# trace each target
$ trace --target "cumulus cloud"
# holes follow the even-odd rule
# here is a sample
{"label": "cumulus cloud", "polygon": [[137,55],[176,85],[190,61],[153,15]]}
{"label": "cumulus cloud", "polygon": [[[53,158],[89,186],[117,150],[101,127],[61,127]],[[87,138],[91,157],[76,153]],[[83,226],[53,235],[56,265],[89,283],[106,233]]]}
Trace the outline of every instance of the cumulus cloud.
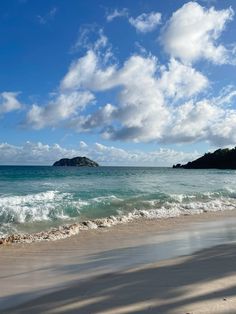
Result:
{"label": "cumulus cloud", "polygon": [[87,91],[79,92],[74,91],[70,93],[60,93],[55,97],[45,106],[41,106],[34,104],[28,112],[27,115],[27,124],[30,125],[36,129],[38,129],[49,126],[56,126],[59,122],[67,119],[77,114],[77,113],[85,108],[87,104],[91,102],[94,98],[93,94]]}
{"label": "cumulus cloud", "polygon": [[218,42],[221,35],[225,28],[227,23],[233,19],[234,12],[232,8],[217,10],[212,7],[208,9],[203,7],[196,2],[189,2],[184,5],[174,13],[164,28],[161,39],[163,45],[166,52],[173,57],[179,59],[184,62],[191,63],[204,58],[216,64],[232,63],[231,52],[226,47]]}
{"label": "cumulus cloud", "polygon": [[[113,58],[110,54],[110,47],[104,34],[102,29],[98,29],[97,40],[91,45],[85,40],[84,44],[88,49],[85,56],[72,63],[68,72],[65,76],[57,90],[45,105],[39,104],[33,104],[27,113],[26,124],[36,129],[40,129],[46,127],[56,127],[60,123],[79,115],[89,104],[93,104],[96,98],[90,90],[98,90],[102,80],[108,84],[108,79],[114,70],[114,66],[108,67],[105,70],[99,69],[97,64],[102,61],[105,67],[106,62],[106,58]],[[106,86],[100,88],[105,90]]]}
{"label": "cumulus cloud", "polygon": [[[163,106],[163,98],[161,93],[156,86],[155,75],[157,68],[157,60],[153,57],[145,58],[138,56],[131,56],[119,70],[114,67],[109,67],[106,69],[100,69],[97,63],[96,59],[94,59],[94,67],[90,61],[90,68],[94,68],[91,72],[87,70],[85,74],[86,78],[83,81],[83,72],[79,71],[78,79],[70,80],[70,84],[66,84],[67,88],[88,88],[92,90],[105,90],[120,86],[121,88],[118,97],[119,106],[109,105],[109,104],[101,108],[93,114],[83,119],[79,119],[80,124],[84,119],[83,127],[88,128],[89,125],[95,127],[99,125],[101,126],[103,122],[106,123],[114,119],[121,121],[123,125],[130,129],[140,127],[144,124],[148,123],[148,118],[153,119],[153,116],[156,115],[155,121],[157,122],[157,128],[152,123],[152,130],[149,131],[156,134],[163,123],[165,119],[165,109]],[[72,68],[64,79],[70,78],[70,71],[75,70]],[[91,58],[88,54],[86,58]]]}
{"label": "cumulus cloud", "polygon": [[[88,115],[76,117],[69,122],[70,126],[80,131],[88,131],[96,128],[100,128],[104,138],[109,139],[132,140],[137,142],[142,141],[163,140],[163,134],[166,129],[166,125],[172,121],[172,105],[170,106],[169,99],[181,100],[182,98],[187,99],[203,91],[208,85],[208,79],[202,74],[190,66],[184,64],[172,58],[167,67],[160,66],[157,59],[153,55],[146,56],[132,55],[120,68],[115,64],[105,67],[100,61],[99,56],[93,51],[89,50],[85,56],[73,63],[61,84],[62,88],[66,90],[88,89],[94,92],[108,90],[116,87],[120,87],[117,97],[117,105],[107,104],[101,107],[96,111]],[[113,122],[118,122],[118,126],[114,127]]]}
{"label": "cumulus cloud", "polygon": [[18,110],[22,108],[22,105],[17,98],[17,96],[20,94],[17,92],[2,92],[0,95],[0,115],[3,114],[13,111]]}
{"label": "cumulus cloud", "polygon": [[[98,39],[92,44],[85,43],[86,51],[84,55],[73,61],[65,75],[62,79],[57,93],[45,106],[33,105],[27,115],[27,122],[35,128],[42,128],[48,126],[54,127],[59,125],[81,132],[99,132],[105,140],[115,140],[141,142],[178,143],[205,141],[217,146],[222,145],[234,144],[236,140],[235,133],[235,110],[232,105],[236,95],[235,87],[230,86],[222,90],[219,95],[207,96],[208,87],[212,84],[205,75],[193,67],[193,62],[203,57],[216,62],[212,55],[206,54],[210,44],[215,48],[221,47],[218,41],[227,21],[231,19],[233,14],[231,9],[217,11],[213,8],[207,9],[194,2],[189,2],[173,14],[163,33],[163,44],[167,47],[176,47],[176,50],[169,50],[171,57],[167,65],[161,65],[157,57],[149,53],[141,55],[135,54],[131,55],[122,63],[116,62],[109,41],[101,29],[98,34]],[[95,94],[103,94],[112,94],[113,101],[106,102],[106,98],[98,97],[97,106],[87,108],[95,99]],[[181,49],[174,44],[173,30],[181,43],[190,44],[190,49]],[[187,37],[183,39],[181,31],[185,32]],[[221,55],[221,61],[225,60],[226,54]],[[197,21],[200,21],[199,28]]]}
{"label": "cumulus cloud", "polygon": [[236,95],[236,90],[228,91],[227,95],[223,94],[217,97],[209,99],[202,99],[198,101],[194,101],[192,100],[174,108],[170,123],[163,134],[162,141],[166,143],[171,142],[171,143],[178,142],[184,143],[205,141],[216,146],[235,145],[236,141],[236,128],[235,124],[236,120],[236,110],[230,106]]}
{"label": "cumulus cloud", "polygon": [[[208,141],[212,144],[216,145],[224,143],[231,144],[235,142],[234,129],[235,110],[230,106],[236,95],[236,90],[231,87],[224,90],[218,97],[204,98],[202,93],[207,89],[209,82],[207,78],[189,64],[184,64],[173,57],[165,67],[159,64],[157,58],[150,54],[145,56],[133,55],[126,60],[123,65],[105,62],[99,52],[94,49],[89,49],[86,54],[73,63],[60,83],[60,94],[43,107],[35,104],[27,114],[28,123],[37,128],[48,126],[56,126],[61,121],[65,122],[64,125],[80,132],[99,131],[105,139],[144,142],[155,141],[165,143],[183,143],[199,141]],[[89,114],[84,110],[89,103],[94,100],[94,93],[102,92],[116,88],[116,103],[103,104],[97,109],[91,110]],[[224,125],[227,120],[228,126]]]}
{"label": "cumulus cloud", "polygon": [[171,127],[168,128],[169,132],[165,132],[163,137],[163,141],[168,142],[173,142],[177,141],[180,142],[185,142],[198,141],[203,140],[210,139],[210,131],[213,127],[212,123],[220,119],[225,111],[215,106],[206,100],[202,100],[195,103],[192,101],[186,103],[174,109],[171,120]]}
{"label": "cumulus cloud", "polygon": [[185,97],[190,97],[207,88],[209,83],[207,78],[201,73],[197,71],[193,68],[189,66],[183,64],[172,58],[169,63],[168,68],[164,70],[160,79],[159,82],[161,88],[166,95],[173,98],[177,100],[177,99]]}
{"label": "cumulus cloud", "polygon": [[[102,127],[101,131],[105,139],[119,140],[146,141],[156,141],[168,143],[180,143],[202,141],[208,141],[212,144],[216,145],[232,144],[236,141],[234,124],[235,120],[235,110],[230,106],[236,95],[236,90],[231,88],[226,90],[217,97],[213,97],[209,99],[205,98],[198,100],[191,98],[206,89],[209,83],[206,77],[191,67],[183,64],[175,60],[171,60],[167,68],[158,72],[158,65],[157,60],[153,57],[146,58],[138,56],[132,56],[124,65],[122,68],[114,72],[109,82],[113,82],[113,86],[123,86],[118,95],[118,102],[117,106],[108,104],[86,117],[77,122],[80,128],[86,130]],[[173,107],[173,101],[178,100],[179,104]],[[118,126],[113,124],[114,120],[118,122]],[[103,83],[103,87],[107,85]]]}
{"label": "cumulus cloud", "polygon": [[61,83],[61,88],[64,90],[68,90],[82,88],[88,88],[92,90],[102,90],[107,89],[113,86],[115,82],[111,81],[111,80],[116,69],[114,65],[108,67],[104,69],[101,68],[100,61],[101,60],[94,50],[88,50],[85,56],[81,57],[77,61],[72,63],[68,72],[63,79]]}
{"label": "cumulus cloud", "polygon": [[62,147],[57,144],[50,145],[39,142],[35,143],[29,141],[20,146],[17,146],[6,143],[0,143],[0,163],[8,165],[50,165],[60,158],[72,158],[76,156],[86,156],[98,162],[102,165],[116,165],[159,166],[170,166],[175,163],[179,162],[183,163],[193,159],[199,156],[199,153],[195,151],[191,153],[179,151],[163,148],[147,153],[140,151],[130,151],[120,148],[112,146],[108,146],[98,143],[87,145],[85,142],[81,141],[78,149],[70,149]]}
{"label": "cumulus cloud", "polygon": [[128,16],[128,9],[126,8],[121,8],[123,9],[118,10],[120,9],[114,9],[113,11],[106,14],[106,19],[109,23],[110,22],[117,18],[126,17]]}
{"label": "cumulus cloud", "polygon": [[150,32],[156,29],[156,28],[161,22],[161,13],[157,12],[152,12],[148,13],[144,13],[140,15],[135,18],[131,17],[129,18],[129,22],[132,26],[136,28],[136,30],[142,33],[145,33]]}
{"label": "cumulus cloud", "polygon": [[106,104],[105,106],[101,107],[93,113],[85,116],[81,115],[72,119],[68,122],[67,126],[75,130],[80,131],[86,132],[98,128],[100,128],[107,125],[108,124],[112,123],[112,122],[115,117],[115,113],[118,109],[116,107],[110,104]]}

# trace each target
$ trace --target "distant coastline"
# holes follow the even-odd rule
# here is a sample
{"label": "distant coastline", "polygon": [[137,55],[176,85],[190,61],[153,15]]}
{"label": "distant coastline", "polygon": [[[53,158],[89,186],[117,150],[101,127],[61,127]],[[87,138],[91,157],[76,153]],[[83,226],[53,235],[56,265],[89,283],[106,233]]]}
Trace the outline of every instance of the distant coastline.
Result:
{"label": "distant coastline", "polygon": [[183,165],[179,164],[173,165],[173,168],[195,169],[236,169],[236,147],[232,149],[225,148],[227,149],[219,149],[212,153],[207,153],[203,156],[193,161]]}

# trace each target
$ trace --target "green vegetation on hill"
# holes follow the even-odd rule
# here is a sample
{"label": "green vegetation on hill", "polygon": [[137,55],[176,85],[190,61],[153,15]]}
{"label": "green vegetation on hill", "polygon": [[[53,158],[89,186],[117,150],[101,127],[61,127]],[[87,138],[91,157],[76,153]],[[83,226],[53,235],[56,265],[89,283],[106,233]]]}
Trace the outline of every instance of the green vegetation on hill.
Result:
{"label": "green vegetation on hill", "polygon": [[60,160],[55,162],[53,165],[54,166],[68,166],[85,167],[98,167],[99,165],[94,161],[86,157],[76,157],[71,159],[67,158],[60,159]]}
{"label": "green vegetation on hill", "polygon": [[212,153],[207,153],[203,156],[195,160],[184,165],[179,164],[175,165],[173,165],[173,168],[197,169],[206,169],[210,168],[223,169],[236,169],[236,147],[232,149],[225,148],[227,149],[219,149]]}

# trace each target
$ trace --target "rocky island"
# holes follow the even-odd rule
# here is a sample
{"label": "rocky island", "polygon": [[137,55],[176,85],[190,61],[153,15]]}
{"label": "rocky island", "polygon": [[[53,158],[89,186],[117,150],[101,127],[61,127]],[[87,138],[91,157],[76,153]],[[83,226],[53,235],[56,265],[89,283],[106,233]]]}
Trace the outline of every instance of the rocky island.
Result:
{"label": "rocky island", "polygon": [[236,169],[236,147],[232,149],[225,148],[227,149],[219,149],[212,153],[207,153],[203,156],[193,161],[183,165],[179,164],[173,165],[173,168],[197,169],[208,169],[212,168],[219,169]]}
{"label": "rocky island", "polygon": [[99,164],[92,160],[86,157],[82,157],[78,156],[79,157],[70,158],[72,159],[66,158],[60,159],[60,160],[55,162],[53,165],[54,166],[66,166],[83,167],[98,167],[99,165]]}

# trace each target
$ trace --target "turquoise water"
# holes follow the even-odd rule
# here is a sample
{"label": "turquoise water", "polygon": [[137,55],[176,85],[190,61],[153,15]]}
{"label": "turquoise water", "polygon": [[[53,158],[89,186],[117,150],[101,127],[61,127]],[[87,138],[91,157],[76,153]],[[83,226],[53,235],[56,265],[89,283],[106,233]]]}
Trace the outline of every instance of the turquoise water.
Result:
{"label": "turquoise water", "polygon": [[37,166],[0,166],[0,236],[17,232],[35,232],[68,223],[116,215],[123,215],[137,211],[142,211],[144,216],[152,218],[158,218],[188,214],[200,213],[205,211],[232,210],[236,209],[236,171],[228,170],[196,170],[161,168],[111,167],[87,168],[68,168]]}

